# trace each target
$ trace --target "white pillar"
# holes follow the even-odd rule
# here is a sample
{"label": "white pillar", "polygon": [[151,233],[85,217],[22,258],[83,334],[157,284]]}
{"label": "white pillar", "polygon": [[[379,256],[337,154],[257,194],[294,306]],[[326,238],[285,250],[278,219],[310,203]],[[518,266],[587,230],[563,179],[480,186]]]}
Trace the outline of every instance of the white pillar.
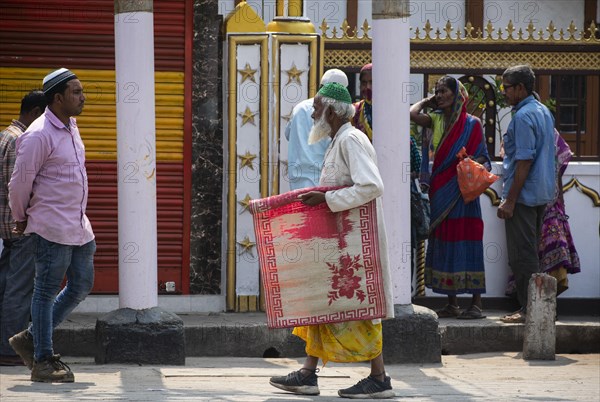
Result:
{"label": "white pillar", "polygon": [[157,273],[157,249],[155,119],[153,8],[151,0],[116,0],[115,5],[115,44],[117,127],[119,259],[119,307],[139,310],[157,307],[158,300]]}
{"label": "white pillar", "polygon": [[410,69],[408,2],[400,0],[373,0],[373,31],[372,49],[373,71],[373,141],[378,157],[378,164],[385,186],[383,198],[390,265],[394,287],[394,304],[403,305],[411,304],[410,209],[410,144],[409,101],[407,92]]}

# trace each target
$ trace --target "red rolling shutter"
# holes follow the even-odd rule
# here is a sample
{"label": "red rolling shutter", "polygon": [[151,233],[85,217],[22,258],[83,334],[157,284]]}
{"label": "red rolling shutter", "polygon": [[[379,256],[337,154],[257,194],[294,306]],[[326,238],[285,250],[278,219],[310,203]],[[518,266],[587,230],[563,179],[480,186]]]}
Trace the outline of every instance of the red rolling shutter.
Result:
{"label": "red rolling shutter", "polygon": [[[108,0],[3,0],[0,4],[0,77],[4,76],[8,84],[0,83],[4,96],[0,97],[0,118],[2,124],[10,122],[8,113],[19,109],[14,105],[28,90],[41,86],[41,77],[18,81],[23,69],[51,69],[65,67],[94,75],[99,70],[114,70],[114,0]],[[190,156],[183,146],[191,141],[191,125],[189,121],[190,89],[179,95],[176,108],[184,109],[184,121],[173,121],[174,115],[165,116],[157,105],[158,132],[167,151],[157,144],[158,277],[158,282],[175,281],[177,293],[189,293],[189,194]],[[100,159],[87,158],[90,193],[88,204],[88,213],[97,237],[96,271],[94,293],[118,293],[118,246],[116,161],[113,152]],[[186,37],[191,31],[191,7],[183,0],[154,0],[155,72],[190,73],[191,49],[186,43]],[[87,116],[82,113],[80,127],[85,142],[87,124],[97,127],[97,122],[105,120],[106,128],[114,127],[114,107],[91,102]],[[94,139],[87,148],[88,155],[101,155],[105,148],[92,149],[103,140]],[[184,79],[189,84],[189,76]]]}
{"label": "red rolling shutter", "polygon": [[[107,69],[114,70],[114,1],[110,0],[93,1],[69,0],[2,0],[0,18],[0,62],[2,66],[55,68],[63,65],[73,69]],[[154,1],[155,47],[155,71],[184,71],[185,0]]]}

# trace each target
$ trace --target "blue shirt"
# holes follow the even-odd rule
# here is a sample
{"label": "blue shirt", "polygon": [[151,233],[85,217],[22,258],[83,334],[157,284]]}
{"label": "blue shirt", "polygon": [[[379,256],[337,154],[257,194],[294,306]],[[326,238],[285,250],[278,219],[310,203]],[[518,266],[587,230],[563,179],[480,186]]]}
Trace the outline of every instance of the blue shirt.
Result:
{"label": "blue shirt", "polygon": [[311,116],[313,112],[313,98],[302,101],[296,105],[293,110],[291,119],[287,125],[285,131],[285,135],[289,142],[288,147],[288,175],[291,190],[304,188],[318,186],[325,153],[331,141],[329,137],[311,145],[308,144],[308,138],[313,125],[313,120]]}
{"label": "blue shirt", "polygon": [[506,199],[514,180],[517,162],[521,160],[533,160],[530,170],[519,196],[517,202],[530,206],[544,205],[554,199],[556,189],[555,178],[555,163],[554,120],[549,110],[542,104],[530,95],[513,108],[514,114],[506,132],[503,136],[504,140],[505,157],[503,161],[504,175],[503,198]]}

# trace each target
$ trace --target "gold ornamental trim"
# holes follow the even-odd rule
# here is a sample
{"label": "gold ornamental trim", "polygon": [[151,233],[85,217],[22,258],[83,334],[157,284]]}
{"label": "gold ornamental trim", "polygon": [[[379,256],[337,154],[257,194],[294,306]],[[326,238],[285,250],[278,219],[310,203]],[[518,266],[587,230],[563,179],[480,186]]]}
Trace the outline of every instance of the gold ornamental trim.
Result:
{"label": "gold ornamental trim", "polygon": [[426,296],[425,273],[426,252],[425,241],[419,241],[417,249],[417,292],[416,296],[422,297]]}
{"label": "gold ornamental trim", "polygon": [[[597,70],[600,65],[600,52],[506,52],[480,51],[418,50],[410,50],[410,69],[463,69],[502,70],[516,64],[529,64],[534,70],[573,71],[581,70],[590,71]],[[325,49],[324,62],[325,67],[348,68],[359,68],[372,61],[372,54],[370,49],[349,50],[343,49]]]}
{"label": "gold ornamental trim", "polygon": [[[573,188],[575,188],[592,200],[593,206],[596,207],[600,207],[600,194],[595,190],[582,184],[577,178],[572,178],[568,183],[563,186],[563,192],[566,192]],[[490,200],[493,206],[500,206],[501,198],[495,190],[491,188],[487,188],[484,193]]]}
{"label": "gold ornamental trim", "polygon": [[278,18],[274,20],[268,24],[266,28],[268,32],[277,33],[302,34],[315,34],[316,30],[313,24],[307,19]]}
{"label": "gold ornamental trim", "polygon": [[600,207],[600,194],[593,189],[584,185],[576,178],[572,178],[567,184],[563,186],[563,192],[567,192],[569,190],[574,187],[592,200],[594,207]]}
{"label": "gold ornamental trim", "polygon": [[[411,48],[410,57],[411,69],[418,70],[478,69],[486,71],[503,70],[512,65],[528,64],[536,70],[557,71],[597,71],[600,64],[600,45],[599,30],[593,21],[587,29],[580,31],[572,22],[566,30],[557,30],[552,21],[545,29],[537,29],[531,21],[527,28],[517,30],[511,20],[506,28],[495,28],[489,21],[483,30],[475,30],[470,22],[463,28],[455,28],[447,21],[445,28],[434,30],[428,20],[423,28],[411,29],[410,40]],[[331,27],[323,20],[320,28],[324,41],[324,66],[357,70],[371,61],[371,28],[366,19],[360,28],[351,28],[345,19],[340,28]],[[353,49],[348,49],[348,45],[352,45]],[[548,45],[561,45],[556,47]]]}
{"label": "gold ornamental trim", "polygon": [[228,133],[229,147],[228,152],[229,156],[228,165],[228,194],[227,209],[228,213],[227,230],[228,235],[227,254],[227,263],[226,308],[230,311],[235,310],[239,306],[236,291],[236,251],[237,247],[236,240],[237,212],[236,186],[237,180],[237,149],[238,111],[237,107],[238,91],[238,76],[242,74],[237,70],[236,59],[238,45],[249,45],[254,44],[260,46],[260,57],[261,63],[259,67],[261,72],[260,79],[260,128],[261,153],[260,162],[260,175],[261,179],[260,186],[261,196],[265,198],[268,194],[268,147],[268,122],[269,118],[268,99],[268,35],[229,35],[228,40],[228,106]]}
{"label": "gold ornamental trim", "polygon": [[285,4],[284,0],[276,0],[276,14],[274,20],[267,24],[267,31],[274,33],[305,34],[315,34],[316,30],[314,25],[307,17],[303,16],[304,5],[302,0],[287,0],[287,12],[285,12]]}
{"label": "gold ornamental trim", "polygon": [[230,14],[225,17],[224,24],[225,33],[259,33],[266,32],[266,24],[256,12],[253,7],[245,1],[240,2]]}
{"label": "gold ornamental trim", "polygon": [[462,69],[462,68],[491,70],[504,69],[516,64],[528,64],[535,70],[597,70],[600,65],[600,52],[505,52],[483,51],[455,51],[439,50],[433,51],[415,50],[411,52],[410,63],[412,69],[434,69],[438,68],[449,69]]}
{"label": "gold ornamental trim", "polygon": [[499,206],[501,202],[501,198],[495,190],[491,188],[487,188],[484,193],[490,200],[492,204],[492,206]]}
{"label": "gold ornamental trim", "polygon": [[505,28],[495,28],[489,20],[483,31],[479,28],[475,29],[469,21],[464,28],[455,29],[448,20],[442,31],[438,28],[434,32],[428,19],[422,31],[416,28],[410,40],[417,43],[424,42],[442,42],[467,43],[472,44],[477,43],[484,44],[488,43],[501,44],[531,43],[536,44],[555,44],[560,45],[576,43],[581,44],[599,44],[600,40],[596,35],[598,29],[593,21],[588,28],[580,32],[572,21],[566,31],[561,28],[558,32],[552,20],[545,29],[537,29],[531,20],[526,29],[519,28],[517,31],[511,19]]}
{"label": "gold ornamental trim", "polygon": [[[454,28],[449,20],[443,29],[438,28],[434,31],[428,19],[423,28],[411,28],[411,44],[421,43],[440,44],[508,44],[561,45],[569,44],[586,45],[600,45],[600,39],[597,34],[599,30],[593,21],[586,30],[579,30],[572,21],[566,30],[557,30],[552,20],[545,29],[538,28],[530,21],[525,31],[520,27],[517,31],[511,19],[505,28],[494,27],[489,20],[483,31],[479,28],[475,29],[469,21],[465,27]],[[370,32],[371,28],[366,19],[360,28],[354,29],[348,25],[348,20],[344,20],[339,30],[335,27],[331,28],[324,19],[319,28],[324,39],[329,43],[361,42],[366,43],[371,41]]]}
{"label": "gold ornamental trim", "polygon": [[343,22],[339,30],[334,26],[330,35],[328,32],[330,28],[325,19],[324,18],[319,28],[324,39],[329,42],[364,42],[366,43],[371,41],[370,32],[371,28],[366,19],[365,20],[360,28],[352,28],[348,23],[346,19]]}
{"label": "gold ornamental trim", "polygon": [[324,54],[324,67],[333,67],[341,69],[350,68],[360,69],[365,65],[372,62],[372,53],[370,49],[344,50],[346,49],[325,49]]}
{"label": "gold ornamental trim", "polygon": [[255,312],[260,311],[259,306],[259,298],[254,295],[248,296],[237,296],[237,307],[236,312]]}

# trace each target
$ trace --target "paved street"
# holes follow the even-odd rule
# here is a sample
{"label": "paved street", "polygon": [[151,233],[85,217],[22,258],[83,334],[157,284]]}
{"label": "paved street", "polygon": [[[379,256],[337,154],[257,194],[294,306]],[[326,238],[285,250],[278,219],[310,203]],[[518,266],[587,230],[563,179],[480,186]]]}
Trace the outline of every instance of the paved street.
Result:
{"label": "paved street", "polygon": [[[299,367],[301,359],[221,358],[187,358],[185,367],[162,366],[95,365],[92,359],[68,357],[66,361],[75,373],[76,382],[72,384],[53,384],[31,383],[27,368],[0,367],[0,398],[1,402],[26,401],[70,401],[74,400],[133,401],[301,401],[339,401],[337,390],[351,385],[369,373],[366,364],[331,364],[321,370],[319,381],[321,395],[313,397],[291,395],[268,385],[269,376],[283,375]],[[387,367],[398,400],[407,399],[414,401],[505,401],[510,400],[539,401],[600,401],[600,354],[558,355],[555,361],[523,361],[518,353],[480,354],[443,356],[443,364],[409,365],[391,365]]]}

